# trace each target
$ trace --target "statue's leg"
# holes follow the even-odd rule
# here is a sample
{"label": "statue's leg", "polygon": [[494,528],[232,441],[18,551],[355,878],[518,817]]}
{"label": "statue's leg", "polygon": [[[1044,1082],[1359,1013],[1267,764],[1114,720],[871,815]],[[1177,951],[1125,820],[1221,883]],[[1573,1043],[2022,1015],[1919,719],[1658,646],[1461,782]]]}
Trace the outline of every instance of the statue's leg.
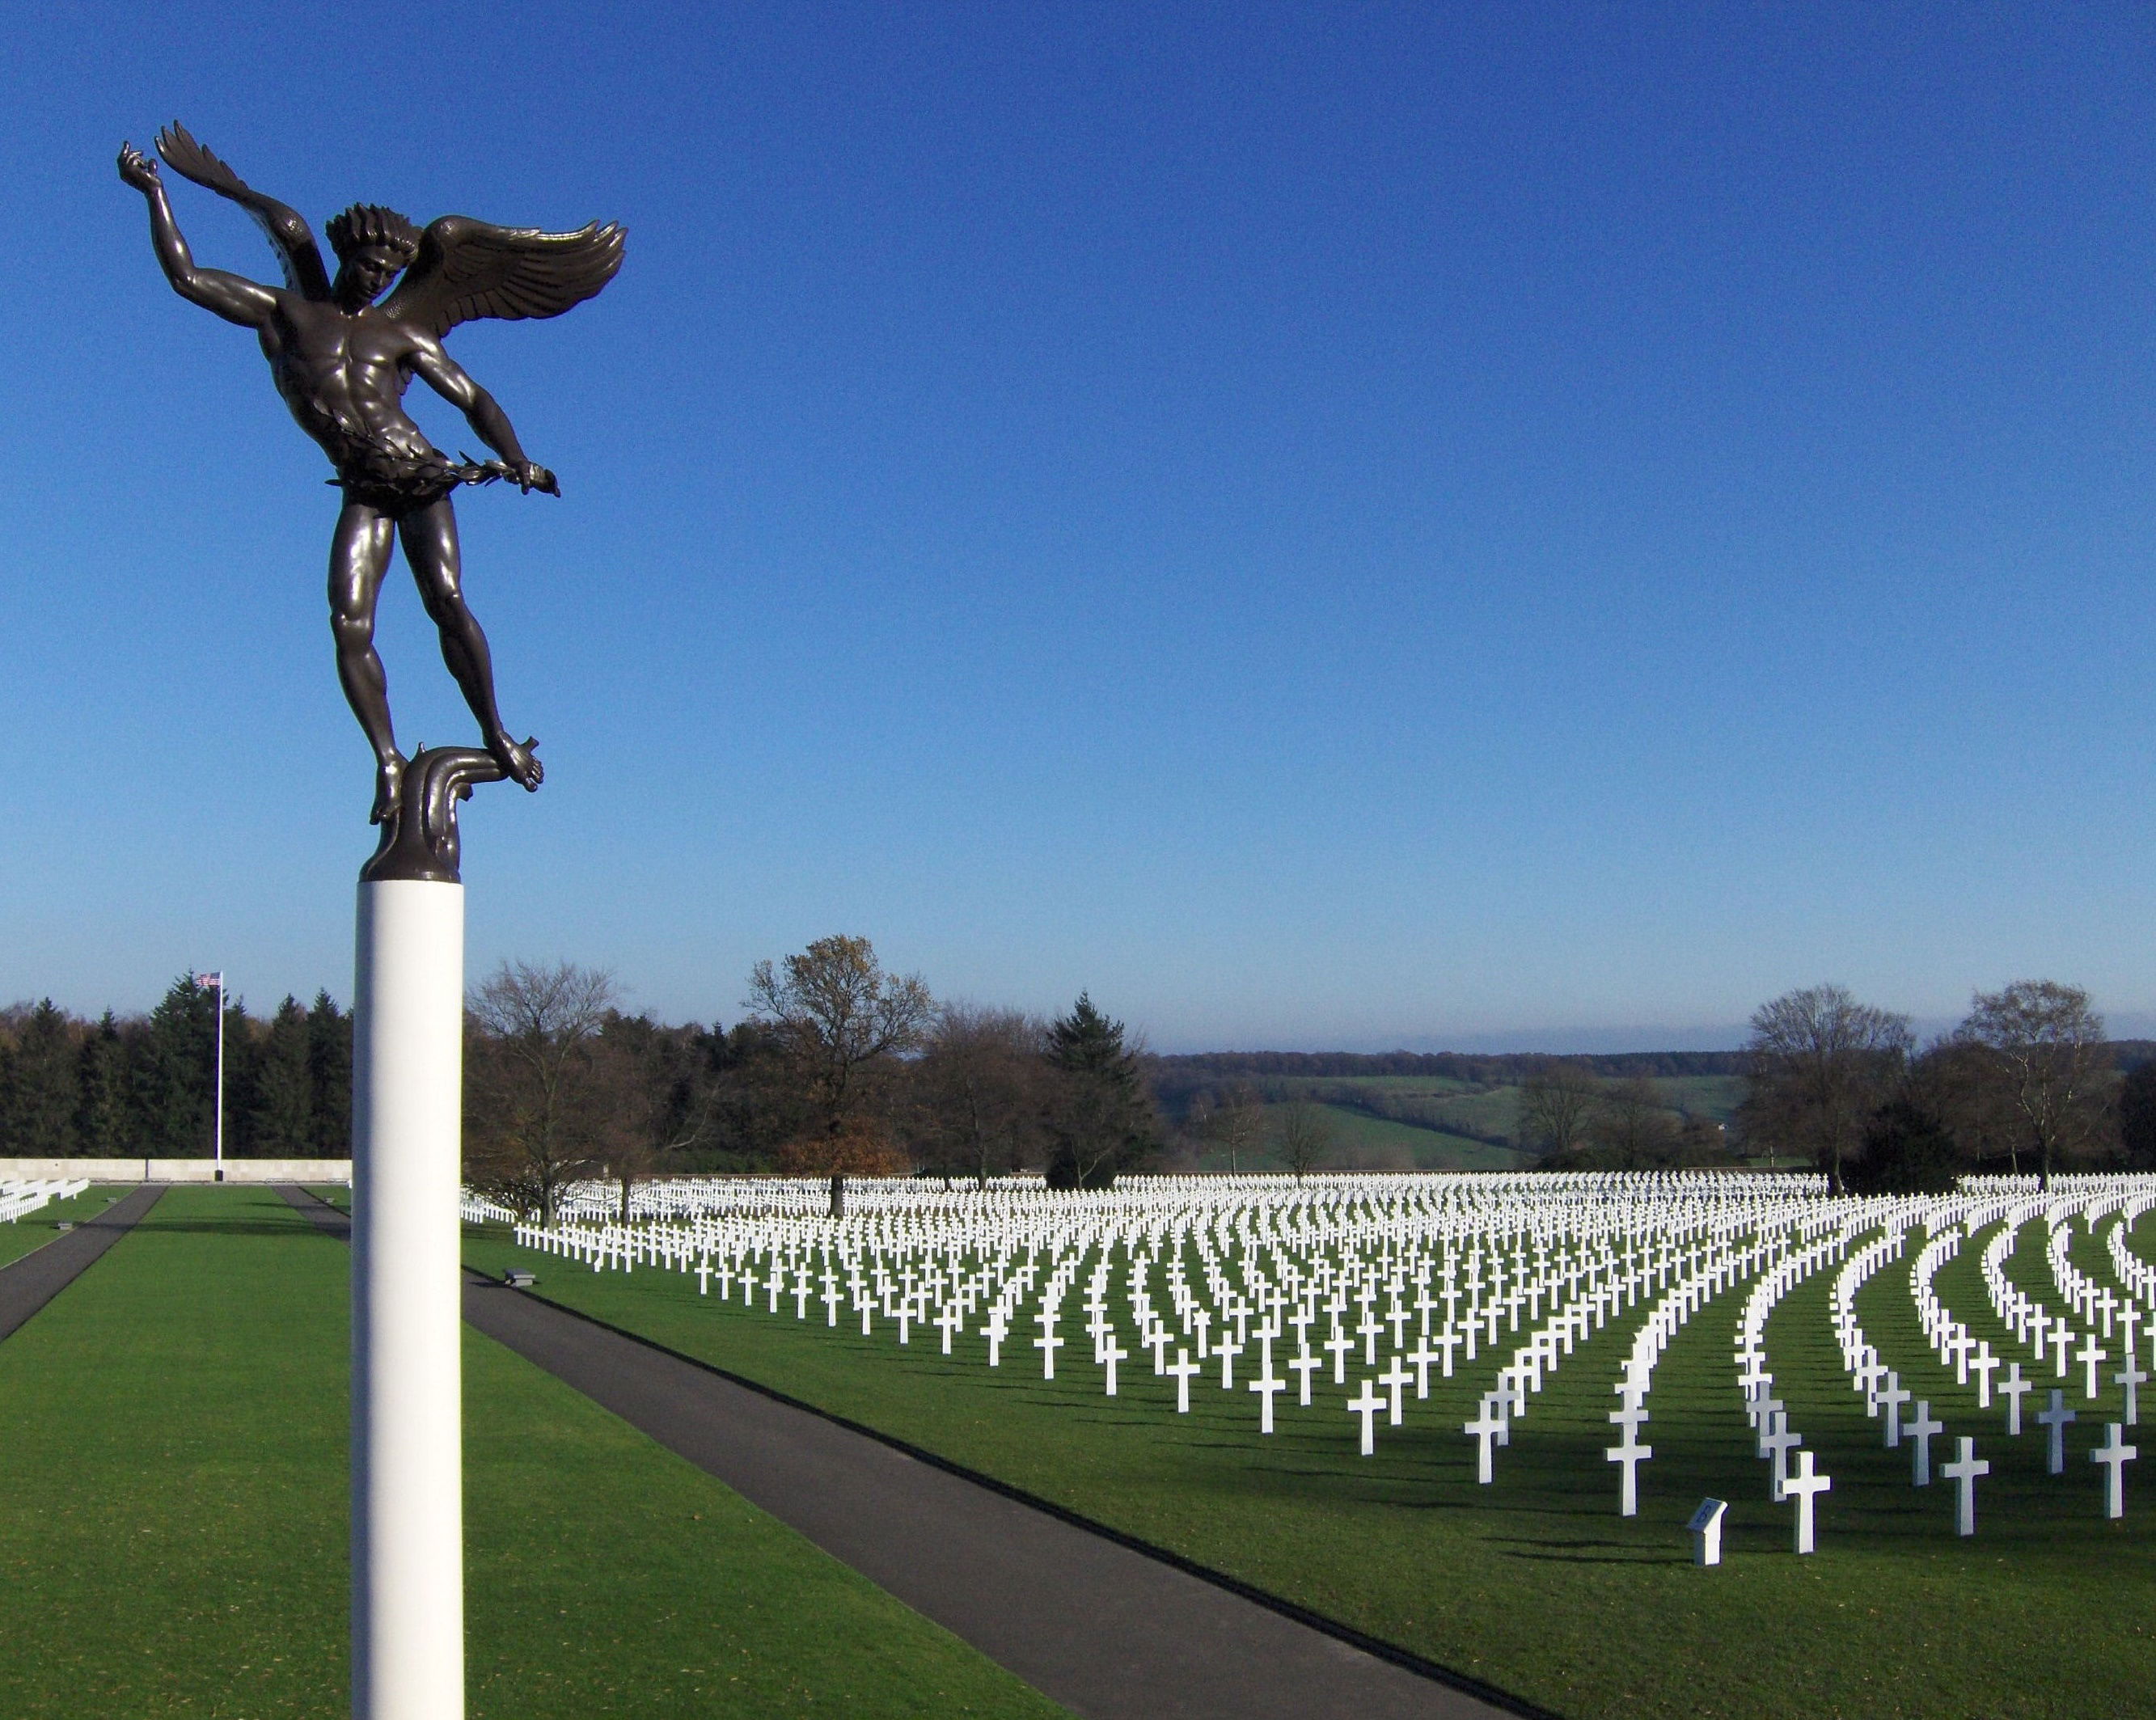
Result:
{"label": "statue's leg", "polygon": [[444,661],[480,727],[484,743],[501,762],[511,779],[535,790],[544,775],[536,757],[508,735],[497,710],[490,649],[483,631],[466,605],[461,591],[459,543],[453,506],[447,498],[403,518],[398,530],[428,614],[438,629]]}
{"label": "statue's leg", "polygon": [[386,673],[373,644],[375,614],[381,583],[393,546],[393,523],[380,512],[361,503],[347,501],[340,516],[332,544],[328,591],[339,677],[349,703],[377,759],[377,788],[370,821],[380,823],[396,806],[405,760],[396,747],[386,688]]}

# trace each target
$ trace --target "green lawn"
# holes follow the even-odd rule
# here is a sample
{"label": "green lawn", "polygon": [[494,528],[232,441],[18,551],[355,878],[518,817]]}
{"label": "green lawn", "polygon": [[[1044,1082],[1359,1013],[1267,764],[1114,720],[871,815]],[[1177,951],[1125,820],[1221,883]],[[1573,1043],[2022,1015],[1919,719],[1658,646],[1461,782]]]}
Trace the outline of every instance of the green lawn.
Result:
{"label": "green lawn", "polygon": [[[1640,1517],[1620,1518],[1605,1413],[1631,1325],[1613,1326],[1566,1363],[1500,1456],[1496,1486],[1474,1485],[1471,1442],[1458,1432],[1494,1363],[1442,1384],[1363,1461],[1340,1389],[1320,1384],[1310,1410],[1283,1399],[1279,1435],[1261,1440],[1250,1395],[1204,1385],[1183,1418],[1143,1359],[1124,1364],[1125,1394],[1106,1399],[1080,1337],[1050,1385],[1017,1339],[994,1373],[973,1336],[944,1359],[930,1330],[902,1350],[883,1324],[871,1338],[698,1296],[694,1278],[654,1271],[593,1273],[488,1235],[470,1243],[475,1264],[531,1266],[542,1294],[963,1463],[1569,1715],[2058,1717],[2156,1713],[2151,1687],[2156,1501],[2130,1476],[2128,1517],[2106,1523],[2087,1450],[2102,1431],[2092,1416],[2077,1426],[2067,1476],[2046,1478],[2034,1435],[2014,1445],[1969,1407],[1942,1411],[1998,1468],[1979,1491],[1979,1537],[1954,1537],[1950,1486],[1909,1487],[1907,1452],[1886,1452],[1842,1371],[1825,1310],[1831,1272],[1815,1275],[1784,1300],[1768,1329],[1778,1389],[1835,1486],[1822,1503],[1818,1557],[1793,1556],[1790,1507],[1772,1506],[1737,1395],[1729,1348],[1743,1288],[1717,1299],[1681,1332],[1656,1372]],[[1861,1316],[1907,1377],[1953,1389],[1914,1325],[1903,1261],[1890,1265],[1866,1292]],[[1682,1524],[1701,1497],[1732,1500],[1724,1567],[1693,1568]],[[1941,1293],[1975,1327],[1988,1316],[1971,1246],[1940,1276]],[[2045,1284],[2038,1234],[2013,1266],[2032,1287]]]}
{"label": "green lawn", "polygon": [[96,1215],[128,1191],[95,1185],[80,1195],[54,1202],[13,1223],[0,1224],[0,1266],[5,1266],[50,1241],[59,1234],[58,1226],[62,1222],[80,1223]]}
{"label": "green lawn", "polygon": [[[264,1188],[174,1189],[141,1225],[0,1348],[0,1712],[11,1717],[328,1716],[344,1712],[346,1678],[346,1333],[348,1254]],[[473,1720],[829,1713],[1048,1717],[1062,1711],[726,1489],[497,1345],[466,1333],[470,1710]]]}

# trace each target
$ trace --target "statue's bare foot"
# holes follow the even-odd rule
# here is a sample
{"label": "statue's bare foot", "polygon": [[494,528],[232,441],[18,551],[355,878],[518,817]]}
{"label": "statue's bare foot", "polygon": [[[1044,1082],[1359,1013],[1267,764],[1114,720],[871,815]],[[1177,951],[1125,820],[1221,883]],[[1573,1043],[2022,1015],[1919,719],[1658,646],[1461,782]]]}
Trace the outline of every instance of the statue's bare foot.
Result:
{"label": "statue's bare foot", "polygon": [[521,745],[503,733],[495,735],[488,749],[501,765],[509,779],[521,784],[528,791],[535,792],[543,780],[543,768],[531,750],[537,743],[531,738]]}
{"label": "statue's bare foot", "polygon": [[406,762],[401,755],[393,752],[378,762],[377,793],[369,823],[379,824],[395,814],[399,806],[402,783]]}

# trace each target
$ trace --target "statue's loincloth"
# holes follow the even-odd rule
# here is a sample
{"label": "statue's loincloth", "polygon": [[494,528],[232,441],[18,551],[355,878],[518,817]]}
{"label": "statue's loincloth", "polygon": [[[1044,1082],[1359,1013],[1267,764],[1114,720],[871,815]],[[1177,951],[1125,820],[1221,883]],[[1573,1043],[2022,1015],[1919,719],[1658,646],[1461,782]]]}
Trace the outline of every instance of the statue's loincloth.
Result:
{"label": "statue's loincloth", "polygon": [[418,452],[399,448],[362,445],[337,461],[338,477],[331,481],[342,487],[347,498],[398,520],[431,506],[474,479],[473,469],[430,449]]}

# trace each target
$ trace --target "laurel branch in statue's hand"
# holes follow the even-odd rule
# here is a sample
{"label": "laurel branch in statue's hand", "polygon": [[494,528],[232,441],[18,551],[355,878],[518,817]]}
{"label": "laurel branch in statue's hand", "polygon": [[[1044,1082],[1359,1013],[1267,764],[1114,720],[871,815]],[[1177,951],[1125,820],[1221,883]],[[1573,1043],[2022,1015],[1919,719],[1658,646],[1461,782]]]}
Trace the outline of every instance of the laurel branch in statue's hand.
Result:
{"label": "laurel branch in statue's hand", "polygon": [[157,188],[161,182],[157,163],[130,144],[123,143],[118,158],[118,171],[124,182],[146,194]]}

